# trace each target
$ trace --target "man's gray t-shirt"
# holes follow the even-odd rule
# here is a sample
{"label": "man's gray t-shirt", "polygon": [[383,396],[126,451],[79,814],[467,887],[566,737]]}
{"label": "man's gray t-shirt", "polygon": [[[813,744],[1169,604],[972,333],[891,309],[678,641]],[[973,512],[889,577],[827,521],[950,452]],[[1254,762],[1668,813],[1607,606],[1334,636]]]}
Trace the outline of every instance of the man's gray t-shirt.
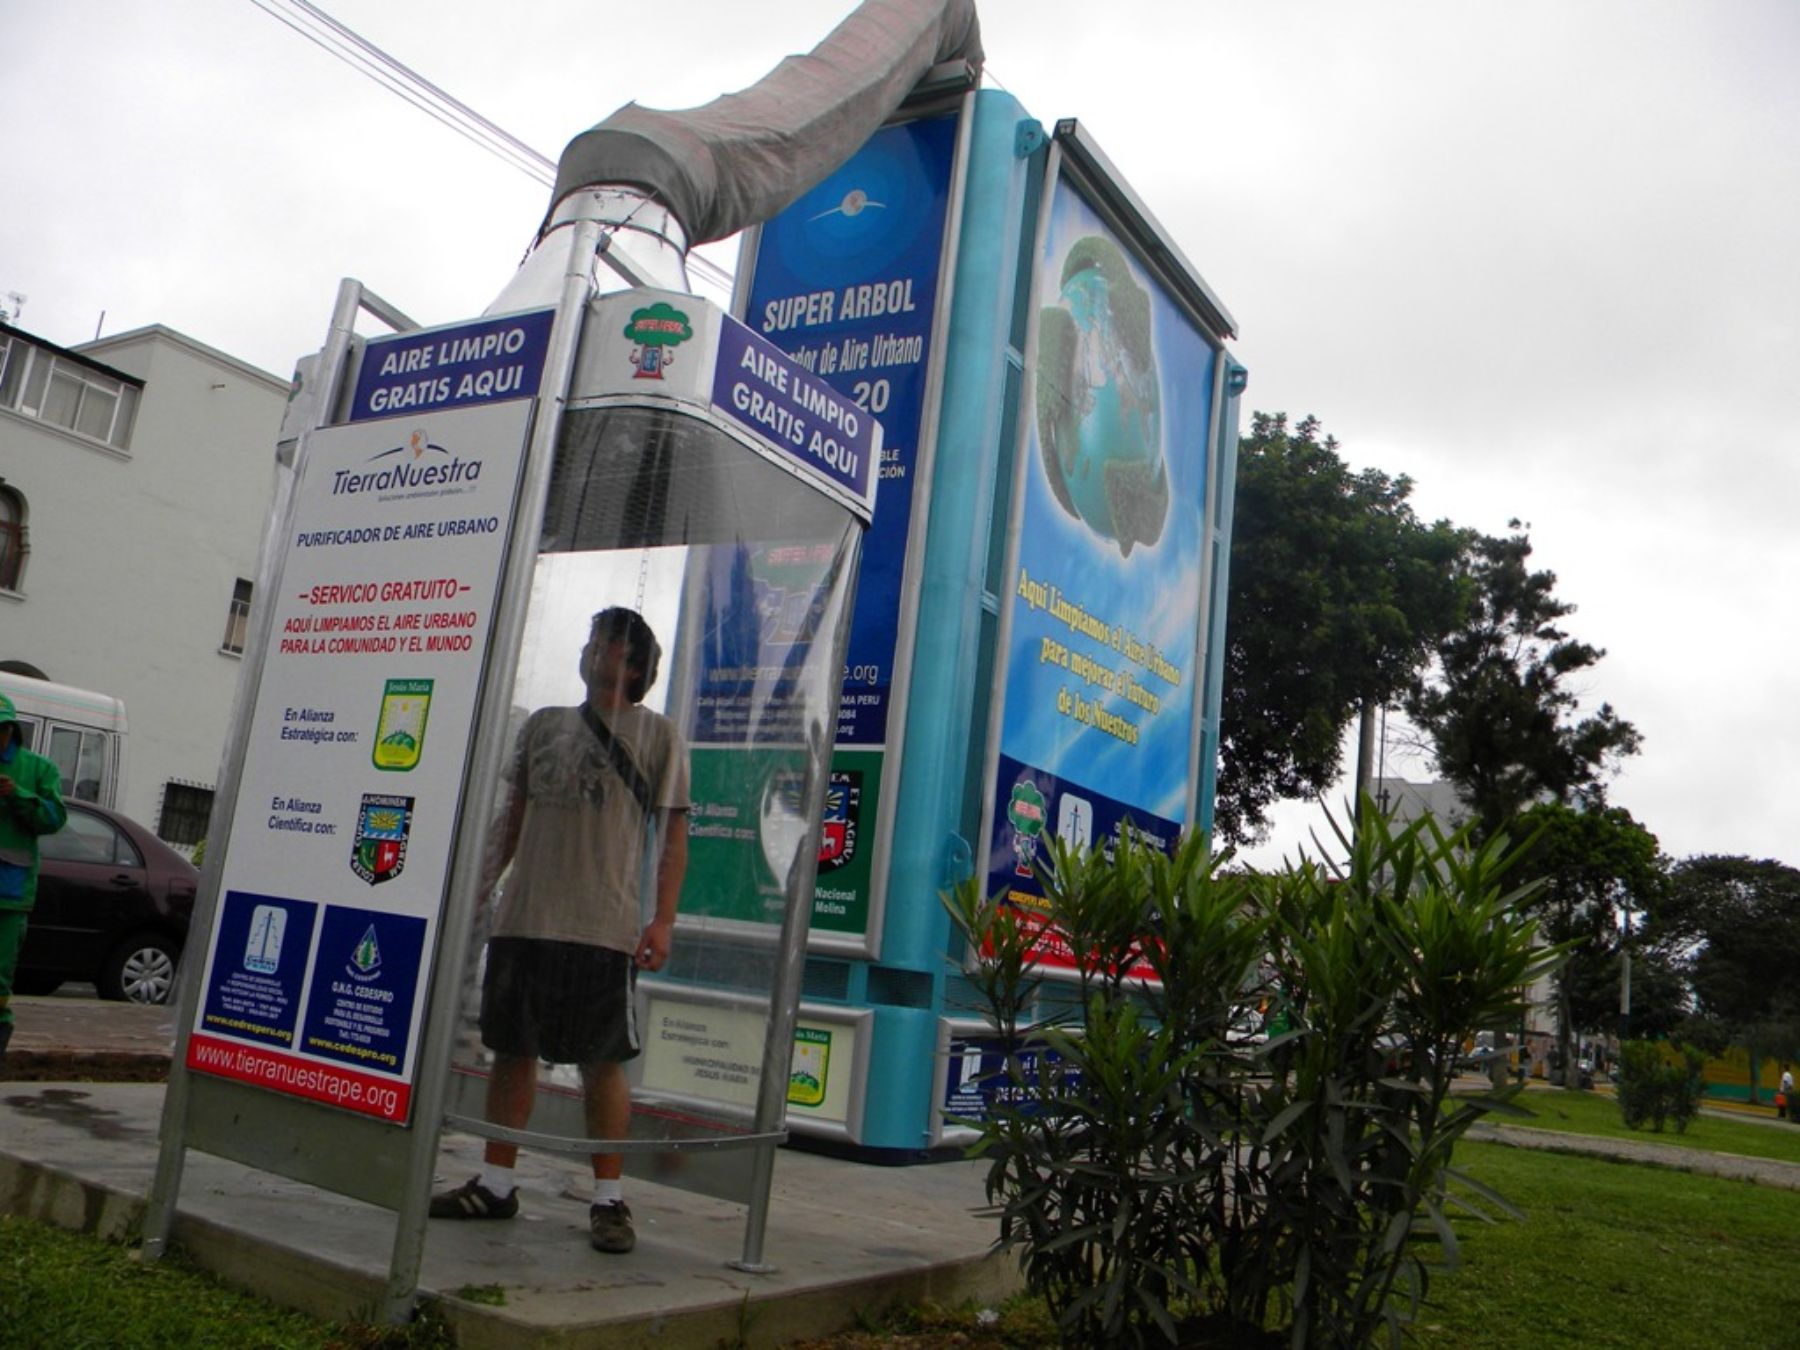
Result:
{"label": "man's gray t-shirt", "polygon": [[[643,926],[639,886],[649,821],[576,706],[539,709],[525,723],[507,775],[513,790],[524,794],[525,808],[511,876],[505,888],[492,935],[565,941],[634,954]],[[637,704],[598,715],[642,773],[653,812],[689,809],[688,752],[672,720]]]}

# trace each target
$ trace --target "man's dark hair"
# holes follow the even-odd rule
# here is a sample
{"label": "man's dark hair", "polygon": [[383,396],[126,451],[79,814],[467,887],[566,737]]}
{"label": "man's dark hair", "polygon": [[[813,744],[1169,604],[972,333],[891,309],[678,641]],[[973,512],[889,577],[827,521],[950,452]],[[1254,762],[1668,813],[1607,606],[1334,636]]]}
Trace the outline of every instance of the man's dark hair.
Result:
{"label": "man's dark hair", "polygon": [[613,606],[596,613],[592,620],[589,643],[623,640],[627,643],[627,664],[632,673],[626,689],[627,699],[634,704],[640,702],[657,678],[662,650],[653,630],[639,613],[629,608]]}

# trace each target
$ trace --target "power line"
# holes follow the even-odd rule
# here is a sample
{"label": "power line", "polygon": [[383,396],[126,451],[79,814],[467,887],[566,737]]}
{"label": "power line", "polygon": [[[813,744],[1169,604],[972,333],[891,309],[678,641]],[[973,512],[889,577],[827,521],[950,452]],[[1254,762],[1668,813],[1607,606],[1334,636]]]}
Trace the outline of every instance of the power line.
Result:
{"label": "power line", "polygon": [[554,163],[427,79],[342,24],[308,0],[251,0],[257,7],[421,111],[546,186],[555,183]]}
{"label": "power line", "polygon": [[[339,21],[309,0],[250,0],[257,7],[422,112],[546,187],[555,185],[556,163]],[[729,293],[733,276],[699,254],[689,253],[688,266]]]}

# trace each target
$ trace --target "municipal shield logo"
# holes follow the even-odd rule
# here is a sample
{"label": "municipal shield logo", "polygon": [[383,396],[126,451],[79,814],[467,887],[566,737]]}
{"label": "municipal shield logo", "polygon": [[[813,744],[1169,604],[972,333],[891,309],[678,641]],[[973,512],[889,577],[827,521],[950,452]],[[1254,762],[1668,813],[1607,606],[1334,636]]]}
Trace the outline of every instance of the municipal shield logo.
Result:
{"label": "municipal shield logo", "polygon": [[818,864],[819,873],[831,872],[847,865],[855,858],[858,837],[862,772],[858,771],[832,772],[826,796]]}
{"label": "municipal shield logo", "polygon": [[350,861],[351,870],[368,884],[374,885],[393,879],[403,871],[415,798],[388,794],[363,794],[358,817],[356,836]]}
{"label": "municipal shield logo", "polygon": [[416,767],[421,757],[434,684],[432,679],[388,679],[385,684],[371,756],[374,767],[380,770],[406,772]]}

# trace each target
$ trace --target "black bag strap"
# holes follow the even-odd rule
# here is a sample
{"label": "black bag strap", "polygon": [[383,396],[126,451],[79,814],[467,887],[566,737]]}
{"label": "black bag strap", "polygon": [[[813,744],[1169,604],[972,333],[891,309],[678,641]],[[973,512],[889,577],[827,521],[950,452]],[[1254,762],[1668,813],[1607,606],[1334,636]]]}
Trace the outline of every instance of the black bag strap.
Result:
{"label": "black bag strap", "polygon": [[581,717],[598,742],[617,774],[631,792],[643,815],[648,818],[650,811],[650,787],[639,767],[625,748],[599,718],[590,704],[583,702],[580,706]]}

